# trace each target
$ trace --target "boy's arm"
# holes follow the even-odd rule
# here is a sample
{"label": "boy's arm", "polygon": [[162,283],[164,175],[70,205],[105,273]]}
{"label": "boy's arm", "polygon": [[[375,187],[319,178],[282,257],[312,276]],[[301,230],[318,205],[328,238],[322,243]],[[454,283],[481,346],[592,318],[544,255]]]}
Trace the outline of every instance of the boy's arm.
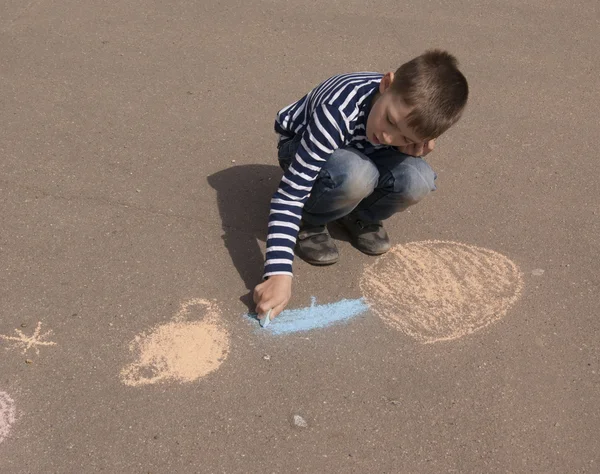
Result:
{"label": "boy's arm", "polygon": [[277,190],[272,199],[268,227],[266,257],[264,278],[276,275],[285,275],[292,276],[292,264],[294,256],[294,249],[297,238],[303,208],[310,195],[314,183],[321,169],[334,150],[344,145],[347,132],[344,118],[336,108],[325,105],[316,108],[308,125],[302,136],[301,142],[296,154],[284,175]]}
{"label": "boy's arm", "polygon": [[334,150],[344,145],[347,132],[346,120],[337,109],[323,105],[317,107],[304,133],[298,150],[271,201],[271,205],[268,228],[264,281],[255,288],[254,299],[259,317],[271,310],[271,318],[276,317],[286,306],[291,296],[292,266],[295,245],[297,238],[303,208],[310,195],[314,183],[321,169]]}

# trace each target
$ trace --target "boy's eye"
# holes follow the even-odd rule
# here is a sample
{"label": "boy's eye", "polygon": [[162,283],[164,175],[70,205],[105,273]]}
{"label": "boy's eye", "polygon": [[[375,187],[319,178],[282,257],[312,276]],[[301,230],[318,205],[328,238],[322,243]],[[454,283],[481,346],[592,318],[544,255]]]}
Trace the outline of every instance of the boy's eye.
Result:
{"label": "boy's eye", "polygon": [[394,125],[394,124],[390,118],[389,115],[387,117],[386,115],[387,121],[390,125]]}

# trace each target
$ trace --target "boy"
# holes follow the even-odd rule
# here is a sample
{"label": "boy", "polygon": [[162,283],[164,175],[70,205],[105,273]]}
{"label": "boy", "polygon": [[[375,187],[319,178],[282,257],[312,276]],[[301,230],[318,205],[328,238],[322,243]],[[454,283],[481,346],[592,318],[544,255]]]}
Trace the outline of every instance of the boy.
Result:
{"label": "boy", "polygon": [[366,254],[379,255],[390,249],[390,241],[381,222],[416,203],[435,189],[436,174],[422,158],[434,148],[434,140],[459,120],[468,98],[468,85],[454,57],[445,51],[431,50],[404,64],[396,72],[343,74],[328,79],[299,100],[278,112],[274,130],[279,134],[278,155],[284,174],[279,187],[272,199],[268,229],[264,282],[255,287],[254,298],[260,319],[269,311],[271,319],[283,311],[291,296],[293,250],[308,263],[316,265],[334,264],[339,258],[337,249],[326,229],[328,222],[338,221],[346,228],[355,247]]}

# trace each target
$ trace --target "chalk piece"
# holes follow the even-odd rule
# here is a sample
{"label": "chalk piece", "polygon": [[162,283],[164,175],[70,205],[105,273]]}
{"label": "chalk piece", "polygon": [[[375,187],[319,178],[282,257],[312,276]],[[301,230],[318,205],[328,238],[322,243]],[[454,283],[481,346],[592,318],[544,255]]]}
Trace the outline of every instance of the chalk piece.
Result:
{"label": "chalk piece", "polygon": [[269,309],[263,319],[259,319],[260,326],[264,328],[266,328],[270,323],[270,317],[272,310],[271,308],[270,311]]}

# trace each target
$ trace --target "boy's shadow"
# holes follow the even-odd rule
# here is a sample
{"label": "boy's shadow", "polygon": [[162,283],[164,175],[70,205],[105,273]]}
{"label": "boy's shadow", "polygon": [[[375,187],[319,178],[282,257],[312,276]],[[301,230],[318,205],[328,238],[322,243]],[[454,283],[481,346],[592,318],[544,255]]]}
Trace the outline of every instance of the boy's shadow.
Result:
{"label": "boy's shadow", "polygon": [[253,300],[253,288],[262,281],[264,262],[264,255],[260,245],[257,241],[265,242],[266,238],[270,204],[271,198],[276,191],[282,175],[282,171],[278,166],[266,165],[243,165],[231,167],[218,172],[208,177],[208,184],[217,191],[218,207],[222,221],[223,240],[233,263],[249,292],[239,298],[251,311],[254,307]]}

